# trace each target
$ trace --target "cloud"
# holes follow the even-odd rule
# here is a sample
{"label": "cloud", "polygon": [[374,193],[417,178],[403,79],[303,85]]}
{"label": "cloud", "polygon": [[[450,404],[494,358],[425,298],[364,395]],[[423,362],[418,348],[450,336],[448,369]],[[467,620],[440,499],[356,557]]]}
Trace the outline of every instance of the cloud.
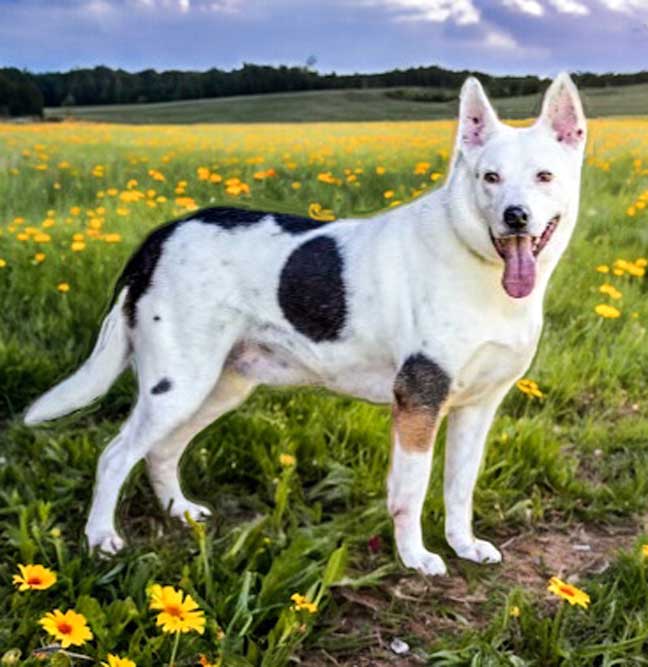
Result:
{"label": "cloud", "polygon": [[0,62],[37,71],[60,70],[102,64],[134,71],[151,67],[159,69],[198,69],[239,67],[242,63],[303,64],[311,53],[317,56],[319,70],[346,73],[435,64],[460,69],[476,69],[507,74],[554,73],[562,69],[577,71],[634,71],[647,67],[648,41],[641,21],[648,20],[648,0],[325,0],[306,2],[302,0],[0,0]]}
{"label": "cloud", "polygon": [[[244,0],[130,0],[142,8],[149,9],[173,11],[179,11],[184,14],[190,13],[192,10],[207,11],[226,13],[235,13],[240,10]],[[253,0],[247,0],[246,7],[254,4]]]}
{"label": "cloud", "polygon": [[512,36],[498,31],[492,30],[487,32],[485,42],[488,47],[501,50],[509,50],[518,48],[518,44]]}
{"label": "cloud", "polygon": [[641,11],[645,12],[648,11],[648,3],[644,0],[600,0],[604,6],[611,10],[626,13],[633,13],[636,11]]}
{"label": "cloud", "polygon": [[[583,16],[589,15],[592,12],[589,6],[580,0],[545,0],[545,3],[538,0],[500,0],[502,5],[511,9],[517,10],[525,14],[536,17],[542,17],[549,6],[561,13]],[[648,0],[599,0],[599,3],[609,10],[631,14],[641,10],[648,11]]]}
{"label": "cloud", "polygon": [[213,0],[207,4],[205,8],[211,11],[222,13],[232,14],[240,11],[241,7],[241,0],[221,0],[213,1]]}
{"label": "cloud", "polygon": [[90,0],[86,2],[82,9],[87,12],[93,15],[106,15],[112,12],[113,8],[110,3],[105,0]]}
{"label": "cloud", "polygon": [[560,12],[564,13],[585,16],[591,12],[586,5],[576,0],[550,0],[550,3]]}
{"label": "cloud", "polygon": [[421,20],[439,23],[450,20],[459,25],[467,25],[479,22],[480,14],[472,0],[379,0],[370,4],[379,4],[395,11],[397,20]]}
{"label": "cloud", "polygon": [[502,0],[502,4],[507,7],[518,10],[524,13],[534,16],[542,16],[544,13],[544,7],[536,0]]}

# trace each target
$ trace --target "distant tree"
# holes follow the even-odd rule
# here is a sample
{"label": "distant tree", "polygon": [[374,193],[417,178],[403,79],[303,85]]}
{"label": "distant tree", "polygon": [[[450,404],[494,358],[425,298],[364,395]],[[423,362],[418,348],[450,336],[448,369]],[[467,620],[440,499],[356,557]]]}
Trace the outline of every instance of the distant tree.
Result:
{"label": "distant tree", "polygon": [[19,116],[41,116],[43,109],[43,95],[30,75],[15,68],[0,69],[0,115]]}
{"label": "distant tree", "polygon": [[[40,114],[44,105],[53,107],[73,104],[82,105],[154,102],[320,89],[337,89],[386,87],[400,89],[419,87],[430,89],[418,95],[418,99],[447,99],[456,95],[464,79],[469,75],[478,75],[492,96],[498,97],[537,94],[548,84],[547,80],[532,76],[495,76],[467,70],[451,70],[435,66],[398,69],[372,74],[320,74],[313,69],[318,60],[312,54],[301,67],[271,66],[248,63],[230,71],[213,68],[204,72],[171,70],[161,72],[151,69],[133,73],[101,66],[90,69],[77,69],[62,73],[29,74],[13,68],[0,69],[0,114]],[[577,83],[584,87],[615,86],[648,82],[648,70],[631,74],[597,74],[582,72],[575,75]]]}

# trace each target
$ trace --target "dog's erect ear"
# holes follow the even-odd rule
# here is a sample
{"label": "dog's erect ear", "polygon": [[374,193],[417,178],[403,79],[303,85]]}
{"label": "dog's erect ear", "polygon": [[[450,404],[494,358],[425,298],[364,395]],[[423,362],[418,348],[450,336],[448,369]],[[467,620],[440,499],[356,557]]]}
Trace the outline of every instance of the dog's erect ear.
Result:
{"label": "dog's erect ear", "polygon": [[500,124],[497,114],[491,105],[479,81],[473,77],[469,77],[463,84],[460,95],[459,119],[457,133],[456,150],[462,152],[467,156],[475,150],[483,146],[493,134],[497,132]]}
{"label": "dog's erect ear", "polygon": [[543,125],[550,131],[557,141],[568,147],[576,149],[584,146],[586,137],[586,120],[577,88],[568,74],[563,72],[551,84],[545,94],[541,113],[538,119],[538,124]]}

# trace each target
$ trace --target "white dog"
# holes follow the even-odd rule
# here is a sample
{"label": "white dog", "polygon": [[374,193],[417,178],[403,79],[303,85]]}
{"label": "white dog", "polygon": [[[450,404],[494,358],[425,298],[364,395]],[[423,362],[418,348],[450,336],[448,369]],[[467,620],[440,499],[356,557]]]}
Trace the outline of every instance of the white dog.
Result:
{"label": "white dog", "polygon": [[560,74],[546,93],[541,116],[532,127],[517,129],[501,124],[477,80],[468,78],[461,91],[459,123],[451,171],[445,186],[407,205],[376,215],[372,220],[342,220],[325,225],[293,216],[226,208],[206,209],[155,230],[129,261],[118,284],[113,307],[104,322],[93,353],[78,371],[37,400],[25,415],[27,425],[55,418],[85,405],[103,394],[130,362],[136,371],[140,391],[135,408],[117,436],[100,455],[92,507],[85,532],[91,546],[113,553],[124,545],[113,520],[121,486],[134,465],[145,457],[159,501],[175,515],[198,518],[209,511],[184,497],[178,477],[178,462],[193,437],[217,418],[240,405],[257,385],[319,385],[373,402],[393,404],[393,450],[388,482],[388,508],[393,517],[398,551],[405,565],[432,576],[447,572],[441,557],[426,550],[422,539],[421,518],[438,424],[448,414],[444,493],[446,539],[459,556],[478,562],[499,562],[502,556],[491,543],[475,538],[472,531],[472,496],[490,424],[502,398],[530,364],[541,333],[543,300],[549,278],[572,234],[577,215],[586,123],[576,88],[567,74]]}

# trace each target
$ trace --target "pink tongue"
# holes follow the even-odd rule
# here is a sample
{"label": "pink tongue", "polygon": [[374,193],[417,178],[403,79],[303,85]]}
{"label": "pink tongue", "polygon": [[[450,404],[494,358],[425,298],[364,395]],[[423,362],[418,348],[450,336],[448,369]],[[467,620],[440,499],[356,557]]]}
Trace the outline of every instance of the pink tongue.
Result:
{"label": "pink tongue", "polygon": [[533,289],[535,282],[535,260],[532,249],[532,238],[528,236],[512,236],[501,239],[501,247],[504,256],[505,266],[502,282],[504,288],[508,295],[514,298],[522,298],[528,296]]}

